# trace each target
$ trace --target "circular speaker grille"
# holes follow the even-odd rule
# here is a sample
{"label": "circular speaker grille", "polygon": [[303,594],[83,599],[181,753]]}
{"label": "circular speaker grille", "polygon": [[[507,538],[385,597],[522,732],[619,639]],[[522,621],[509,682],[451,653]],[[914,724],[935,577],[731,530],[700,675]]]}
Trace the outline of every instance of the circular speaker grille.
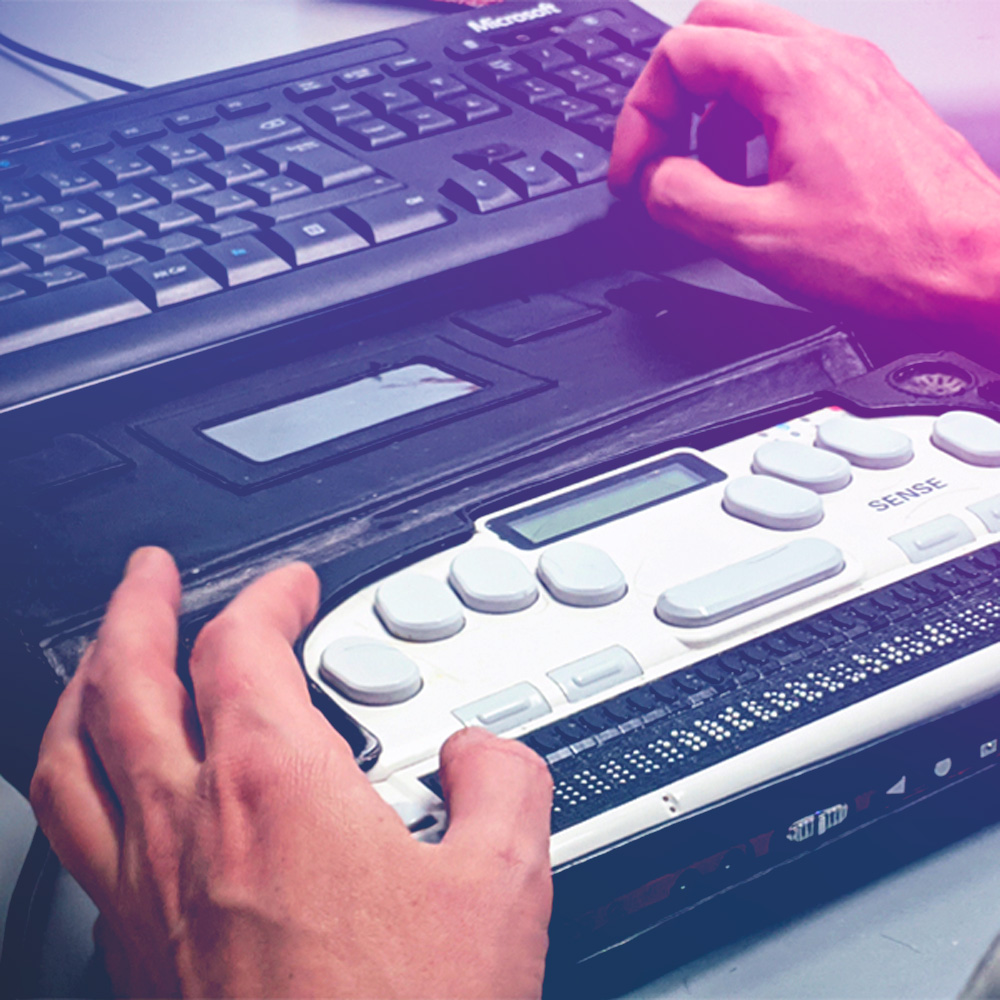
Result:
{"label": "circular speaker grille", "polygon": [[889,381],[897,388],[916,396],[935,398],[952,397],[963,393],[974,385],[974,379],[970,373],[956,365],[945,362],[932,362],[928,361],[908,365],[894,371],[889,377]]}

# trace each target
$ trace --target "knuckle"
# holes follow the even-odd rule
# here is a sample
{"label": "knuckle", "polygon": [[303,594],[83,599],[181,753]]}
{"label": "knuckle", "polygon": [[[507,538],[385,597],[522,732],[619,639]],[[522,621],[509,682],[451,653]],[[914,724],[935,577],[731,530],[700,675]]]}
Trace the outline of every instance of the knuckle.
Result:
{"label": "knuckle", "polygon": [[40,759],[31,780],[29,791],[29,801],[39,821],[43,825],[55,811],[55,802],[58,795],[59,779],[62,769],[54,758],[55,752],[47,754]]}
{"label": "knuckle", "polygon": [[202,627],[195,641],[191,658],[193,662],[201,662],[224,656],[245,631],[238,614],[230,609],[226,609],[213,618]]}

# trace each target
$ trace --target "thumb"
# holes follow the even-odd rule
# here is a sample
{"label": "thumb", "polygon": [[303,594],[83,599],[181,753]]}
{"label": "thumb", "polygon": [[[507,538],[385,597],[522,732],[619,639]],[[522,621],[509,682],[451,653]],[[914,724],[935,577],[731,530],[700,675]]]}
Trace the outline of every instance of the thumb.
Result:
{"label": "thumb", "polygon": [[724,180],[703,163],[683,157],[666,157],[646,166],[640,182],[640,195],[652,219],[666,228],[677,230],[719,251],[732,251],[759,232],[768,228],[766,215],[771,186],[747,187]]}
{"label": "thumb", "polygon": [[441,751],[441,779],[449,813],[449,828],[444,841],[462,850],[479,851],[484,849],[518,859],[528,864],[549,867],[549,842],[552,800],[552,780],[547,767],[540,757],[522,743],[495,736],[481,728],[471,727],[457,733],[446,742]]}

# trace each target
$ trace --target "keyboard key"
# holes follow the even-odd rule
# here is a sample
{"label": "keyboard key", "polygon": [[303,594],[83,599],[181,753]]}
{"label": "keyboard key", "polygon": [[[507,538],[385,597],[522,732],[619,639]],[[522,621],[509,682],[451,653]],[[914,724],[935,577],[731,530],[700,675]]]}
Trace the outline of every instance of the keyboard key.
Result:
{"label": "keyboard key", "polygon": [[255,160],[276,173],[284,173],[318,191],[373,174],[374,169],[356,157],[313,137],[306,137],[288,143],[266,147],[251,154]]}
{"label": "keyboard key", "polygon": [[586,137],[610,150],[617,121],[617,116],[607,113],[600,113],[589,118],[574,120],[574,127]]}
{"label": "keyboard key", "polygon": [[34,221],[22,215],[17,215],[5,218],[0,218],[0,247],[6,247],[37,239],[43,238],[46,234],[45,230]]}
{"label": "keyboard key", "polygon": [[564,96],[564,91],[555,85],[544,80],[534,77],[526,77],[511,82],[502,87],[503,93],[523,104],[533,105],[559,97]]}
{"label": "keyboard key", "polygon": [[176,231],[155,239],[147,239],[134,245],[134,249],[138,251],[148,260],[161,260],[172,255],[186,252],[201,247],[201,240],[196,236],[184,231]]}
{"label": "keyboard key", "polygon": [[564,124],[568,123],[574,120],[592,115],[598,111],[597,106],[589,101],[576,97],[563,95],[553,100],[549,100],[539,105],[538,110],[547,117]]}
{"label": "keyboard key", "polygon": [[659,41],[660,33],[639,25],[621,25],[617,26],[604,28],[601,33],[623,48],[629,48],[637,50],[644,50],[654,46]]}
{"label": "keyboard key", "polygon": [[367,150],[374,150],[408,140],[407,134],[399,128],[380,119],[371,119],[346,126],[342,131],[345,136],[360,147]]}
{"label": "keyboard key", "polygon": [[[10,282],[4,281],[0,281],[0,305],[7,303],[19,298],[25,297],[27,294],[24,289]],[[3,333],[0,333],[0,348],[2,348],[3,342]]]}
{"label": "keyboard key", "polygon": [[170,115],[166,120],[166,124],[174,131],[187,131],[194,128],[199,128],[211,125],[219,120],[219,116],[214,108],[206,106],[196,108],[186,109]]}
{"label": "keyboard key", "polygon": [[[134,250],[124,247],[118,247],[106,253],[83,259],[77,263],[93,277],[103,277],[122,269],[144,263],[144,258]],[[144,306],[142,311],[146,311]]]}
{"label": "keyboard key", "polygon": [[54,291],[35,299],[26,298],[5,306],[3,317],[3,335],[0,339],[0,351],[10,351],[47,342],[148,314],[149,309],[111,277],[72,284],[68,289]]}
{"label": "keyboard key", "polygon": [[214,244],[225,240],[257,231],[258,227],[253,221],[236,216],[231,216],[216,222],[190,227],[190,232],[195,235],[205,243]]}
{"label": "keyboard key", "polygon": [[342,96],[320,105],[316,105],[307,109],[307,113],[322,124],[329,128],[339,128],[351,123],[371,119],[372,111],[350,98]]}
{"label": "keyboard key", "polygon": [[104,185],[117,185],[129,180],[148,175],[153,174],[155,169],[150,163],[135,153],[123,150],[117,150],[110,153],[96,157],[87,165],[87,169]]}
{"label": "keyboard key", "polygon": [[10,180],[8,181],[0,181],[0,215],[14,213],[41,203],[45,200],[42,195],[20,181]]}
{"label": "keyboard key", "polygon": [[28,270],[28,265],[22,260],[6,252],[0,251],[0,278],[6,278],[18,273]]}
{"label": "keyboard key", "polygon": [[269,110],[271,104],[257,95],[242,95],[227,99],[216,105],[216,110],[227,119],[237,119]]}
{"label": "keyboard key", "polygon": [[238,152],[292,138],[302,134],[303,128],[295,120],[287,116],[277,115],[255,117],[223,124],[196,134],[194,138],[197,143],[218,159]]}
{"label": "keyboard key", "polygon": [[613,79],[623,84],[630,86],[637,80],[645,64],[645,60],[628,53],[618,53],[610,58],[602,59],[595,67],[606,73]]}
{"label": "keyboard key", "polygon": [[30,210],[27,215],[36,221],[50,234],[56,234],[76,227],[93,224],[102,221],[103,215],[95,208],[76,199],[57,204],[39,206]]}
{"label": "keyboard key", "polygon": [[600,109],[617,114],[622,108],[629,91],[628,87],[615,83],[610,83],[599,87],[589,89],[586,93],[586,98],[596,103]]}
{"label": "keyboard key", "polygon": [[134,184],[127,184],[120,187],[94,192],[86,197],[107,219],[125,215],[129,213],[158,206],[160,202],[154,195]]}
{"label": "keyboard key", "polygon": [[229,156],[219,162],[201,163],[195,166],[193,170],[219,188],[231,187],[240,184],[261,179],[268,176],[267,170],[259,164],[253,163],[241,156]]}
{"label": "keyboard key", "polygon": [[479,214],[484,214],[520,202],[521,198],[499,179],[484,171],[449,179],[441,189],[441,193],[469,211]]}
{"label": "keyboard key", "polygon": [[377,114],[387,116],[395,112],[414,107],[420,104],[418,99],[414,94],[394,83],[388,82],[379,86],[367,88],[357,92],[354,96],[357,101]]}
{"label": "keyboard key", "polygon": [[427,200],[423,195],[405,191],[365,200],[341,210],[339,214],[371,243],[382,243],[448,224],[454,220],[454,215]]}
{"label": "keyboard key", "polygon": [[567,33],[556,43],[559,48],[567,52],[578,60],[589,62],[616,54],[619,50],[618,46],[612,39],[601,33],[592,31]]}
{"label": "keyboard key", "polygon": [[504,113],[506,109],[495,102],[475,92],[467,92],[440,104],[440,109],[464,124],[470,124],[483,120],[496,117]]}
{"label": "keyboard key", "polygon": [[214,186],[206,179],[186,169],[181,169],[172,173],[143,179],[142,186],[154,194],[159,201],[168,203],[215,190]]}
{"label": "keyboard key", "polygon": [[160,173],[168,173],[182,167],[208,159],[208,154],[183,136],[174,136],[151,143],[141,149],[140,154],[151,163]]}
{"label": "keyboard key", "polygon": [[248,209],[257,207],[256,201],[247,194],[237,189],[228,189],[223,191],[216,191],[187,200],[186,204],[195,210],[205,219],[209,221],[216,221],[227,216],[239,213]]}
{"label": "keyboard key", "polygon": [[542,160],[555,169],[573,184],[578,185],[605,178],[609,167],[609,158],[605,152],[588,144],[581,143],[579,146],[561,145],[558,151],[548,151],[543,154]]}
{"label": "keyboard key", "polygon": [[528,70],[521,64],[506,56],[499,56],[470,66],[469,72],[477,78],[493,86],[528,75]]}
{"label": "keyboard key", "polygon": [[556,71],[551,74],[551,78],[572,93],[580,93],[594,87],[598,87],[611,82],[607,76],[588,67],[578,65],[565,69]]}
{"label": "keyboard key", "polygon": [[375,68],[371,66],[360,66],[345,70],[334,77],[336,83],[347,90],[367,84],[375,83],[383,79],[382,74]]}
{"label": "keyboard key", "polygon": [[416,55],[404,55],[389,60],[381,64],[380,68],[390,76],[399,77],[430,68],[430,62]]}
{"label": "keyboard key", "polygon": [[458,61],[465,61],[473,58],[489,56],[499,51],[499,46],[494,43],[480,39],[468,37],[462,39],[459,43],[446,45],[444,51],[451,58]]}
{"label": "keyboard key", "polygon": [[273,205],[290,198],[304,196],[311,193],[311,189],[301,182],[290,177],[285,176],[269,177],[247,185],[241,186],[240,190],[244,191],[254,199],[257,204],[266,206]]}
{"label": "keyboard key", "polygon": [[146,234],[141,229],[122,219],[114,219],[91,226],[86,227],[74,233],[74,239],[85,245],[92,254],[105,252],[115,247],[128,242],[144,238]]}
{"label": "keyboard key", "polygon": [[173,305],[212,293],[221,289],[220,285],[189,259],[182,256],[172,256],[157,262],[149,262],[118,272],[115,277],[121,282],[150,308],[161,308]]}
{"label": "keyboard key", "polygon": [[87,276],[83,271],[65,264],[61,264],[42,270],[38,270],[19,276],[19,280],[29,292],[34,293],[46,292],[85,280]]}
{"label": "keyboard key", "polygon": [[97,179],[79,168],[68,166],[45,171],[39,174],[32,182],[36,189],[50,201],[57,201],[64,198],[69,198],[99,188],[100,184]]}
{"label": "keyboard key", "polygon": [[88,133],[65,138],[59,143],[57,148],[65,156],[71,159],[78,159],[83,157],[102,153],[112,148],[113,143],[107,136],[101,133]]}
{"label": "keyboard key", "polygon": [[562,175],[541,159],[533,157],[524,157],[497,165],[493,172],[504,182],[524,198],[538,197],[568,187],[569,183]]}
{"label": "keyboard key", "polygon": [[456,160],[472,169],[483,169],[488,168],[498,163],[524,156],[525,154],[523,150],[505,143],[494,143],[489,145],[454,155]]}
{"label": "keyboard key", "polygon": [[144,228],[150,236],[162,236],[173,230],[197,224],[203,220],[196,212],[179,204],[171,204],[134,214],[133,221]]}
{"label": "keyboard key", "polygon": [[514,58],[535,73],[542,73],[564,68],[574,64],[574,58],[569,52],[548,41],[544,41],[524,48],[515,54]]}
{"label": "keyboard key", "polygon": [[264,243],[294,266],[301,266],[353,252],[368,247],[370,243],[353,229],[331,213],[322,213],[301,218],[294,222],[278,225],[260,236]]}
{"label": "keyboard key", "polygon": [[291,100],[298,103],[324,96],[333,92],[336,88],[331,81],[324,77],[310,77],[290,84],[284,88],[283,93]]}
{"label": "keyboard key", "polygon": [[404,187],[401,183],[383,175],[376,175],[357,182],[339,186],[317,194],[281,202],[271,207],[257,209],[247,213],[247,217],[262,226],[268,227],[307,215],[344,206],[365,198],[381,194]]}
{"label": "keyboard key", "polygon": [[412,137],[422,137],[430,135],[456,127],[456,121],[444,113],[433,108],[423,107],[418,107],[411,110],[401,112],[394,116],[394,121],[402,126]]}
{"label": "keyboard key", "polygon": [[417,76],[405,82],[404,86],[426,102],[436,102],[464,92],[469,89],[464,82],[454,75],[435,71]]}
{"label": "keyboard key", "polygon": [[289,270],[289,264],[254,236],[245,236],[223,242],[215,246],[195,251],[191,256],[207,273],[225,287],[232,287]]}
{"label": "keyboard key", "polygon": [[115,130],[112,135],[119,143],[126,145],[149,141],[160,137],[166,134],[166,129],[160,121],[154,120],[146,120],[129,123]]}
{"label": "keyboard key", "polygon": [[80,243],[66,236],[60,235],[37,241],[33,241],[20,245],[17,249],[17,254],[33,269],[40,270],[45,269],[74,258],[86,255],[87,251]]}

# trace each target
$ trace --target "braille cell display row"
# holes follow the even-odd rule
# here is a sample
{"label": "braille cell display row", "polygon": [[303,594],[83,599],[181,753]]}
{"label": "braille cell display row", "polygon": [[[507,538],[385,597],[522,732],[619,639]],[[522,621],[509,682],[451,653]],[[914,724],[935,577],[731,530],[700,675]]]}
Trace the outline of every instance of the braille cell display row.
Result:
{"label": "braille cell display row", "polygon": [[[994,643],[1000,626],[1000,545],[993,545],[864,595],[706,659],[520,737],[547,760],[555,782],[552,828],[555,833],[859,702]],[[436,773],[422,780],[439,795]]]}

